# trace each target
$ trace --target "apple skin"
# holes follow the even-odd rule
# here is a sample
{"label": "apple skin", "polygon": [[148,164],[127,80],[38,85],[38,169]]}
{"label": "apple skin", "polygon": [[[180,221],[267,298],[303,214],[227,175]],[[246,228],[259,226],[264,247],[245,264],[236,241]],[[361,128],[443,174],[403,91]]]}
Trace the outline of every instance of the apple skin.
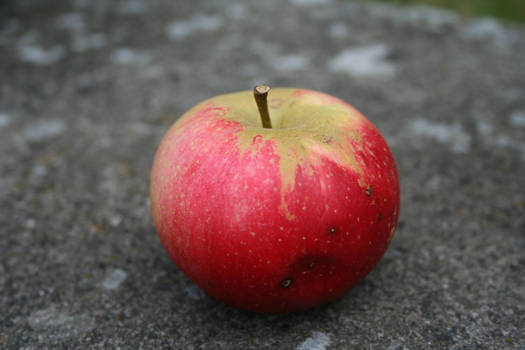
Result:
{"label": "apple skin", "polygon": [[310,90],[277,87],[269,92],[268,102],[273,128],[263,129],[252,93],[248,91],[218,96],[198,104],[173,124],[163,139],[155,155],[150,184],[151,207],[155,226],[162,243],[176,265],[207,293],[228,304],[246,310],[270,313],[292,312],[323,304],[340,296],[361,281],[381,259],[394,233],[398,219],[400,200],[399,182],[395,163],[389,147],[376,128],[352,106],[330,95]]}

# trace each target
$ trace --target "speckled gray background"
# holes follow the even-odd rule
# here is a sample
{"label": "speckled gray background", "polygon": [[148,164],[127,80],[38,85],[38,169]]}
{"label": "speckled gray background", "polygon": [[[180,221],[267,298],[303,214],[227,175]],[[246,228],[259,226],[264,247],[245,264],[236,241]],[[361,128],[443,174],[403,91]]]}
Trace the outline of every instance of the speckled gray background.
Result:
{"label": "speckled gray background", "polygon": [[[15,0],[0,2],[0,348],[15,349],[311,349],[525,349],[525,29],[488,19],[465,19],[449,12],[423,7],[405,8],[337,0],[194,1]],[[225,92],[248,89],[263,81],[275,86],[297,86],[326,91],[352,103],[374,122],[390,144],[398,164],[402,188],[402,208],[399,228],[385,257],[365,281],[338,301],[306,312],[277,316],[244,313],[226,306],[201,292],[172,264],[155,234],[148,205],[148,179],[154,151],[167,128],[182,112],[203,99]]]}

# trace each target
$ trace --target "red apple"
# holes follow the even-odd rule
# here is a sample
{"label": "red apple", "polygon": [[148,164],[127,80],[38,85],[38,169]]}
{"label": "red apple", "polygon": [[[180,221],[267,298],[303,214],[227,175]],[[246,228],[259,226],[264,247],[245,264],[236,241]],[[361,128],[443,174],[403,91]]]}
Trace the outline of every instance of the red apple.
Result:
{"label": "red apple", "polygon": [[[327,94],[304,89],[280,88],[271,90],[266,104],[267,89],[260,85],[256,89],[257,105],[251,91],[221,95],[200,103],[182,116],[168,131],[157,150],[151,174],[150,190],[153,219],[162,243],[177,266],[206,292],[226,303],[242,309],[273,313],[296,311],[325,303],[340,296],[363,279],[374,267],[383,255],[394,233],[399,213],[399,182],[394,159],[385,141],[376,128],[352,106]],[[268,121],[268,111],[272,126],[261,126],[261,119]]]}

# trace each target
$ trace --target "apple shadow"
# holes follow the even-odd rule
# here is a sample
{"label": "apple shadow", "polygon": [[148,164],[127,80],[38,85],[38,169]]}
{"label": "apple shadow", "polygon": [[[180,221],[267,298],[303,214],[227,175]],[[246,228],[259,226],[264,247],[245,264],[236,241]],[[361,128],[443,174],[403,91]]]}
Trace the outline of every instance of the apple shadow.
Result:
{"label": "apple shadow", "polygon": [[[159,242],[152,247],[154,254],[152,268],[160,272],[153,282],[150,297],[163,306],[172,317],[163,326],[168,330],[173,330],[180,326],[181,319],[183,319],[190,336],[208,344],[219,342],[223,344],[238,344],[245,342],[255,345],[267,346],[269,341],[274,348],[286,347],[285,344],[298,344],[310,333],[316,331],[329,332],[337,328],[340,320],[347,317],[367,320],[374,316],[371,312],[383,305],[396,303],[395,296],[390,290],[400,289],[406,281],[403,275],[394,272],[399,269],[391,266],[395,260],[406,259],[403,249],[403,242],[394,241],[387,253],[372,272],[360,283],[341,297],[323,305],[302,311],[283,314],[267,314],[240,310],[225,304],[206,293],[188,278],[171,260]],[[397,234],[402,235],[402,221]],[[396,264],[406,264],[402,260]]]}

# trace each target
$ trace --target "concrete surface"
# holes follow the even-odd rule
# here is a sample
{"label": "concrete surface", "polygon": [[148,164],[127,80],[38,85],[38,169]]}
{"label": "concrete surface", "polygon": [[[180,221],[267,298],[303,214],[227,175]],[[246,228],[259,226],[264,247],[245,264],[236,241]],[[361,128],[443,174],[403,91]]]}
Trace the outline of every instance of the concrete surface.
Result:
{"label": "concrete surface", "polygon": [[[449,12],[423,7],[406,8],[337,0],[194,1],[99,0],[43,1],[13,0],[0,3],[0,348],[13,349],[377,349],[525,349],[525,30],[489,19],[465,19]],[[226,306],[201,292],[172,264],[155,234],[148,205],[148,177],[154,151],[165,131],[178,115],[199,101],[220,93],[247,89],[263,81],[275,86],[298,86],[325,91],[353,103],[373,121],[388,140],[397,160],[402,186],[402,209],[399,228],[385,257],[365,281],[338,301],[306,312],[277,316],[244,313]]]}

